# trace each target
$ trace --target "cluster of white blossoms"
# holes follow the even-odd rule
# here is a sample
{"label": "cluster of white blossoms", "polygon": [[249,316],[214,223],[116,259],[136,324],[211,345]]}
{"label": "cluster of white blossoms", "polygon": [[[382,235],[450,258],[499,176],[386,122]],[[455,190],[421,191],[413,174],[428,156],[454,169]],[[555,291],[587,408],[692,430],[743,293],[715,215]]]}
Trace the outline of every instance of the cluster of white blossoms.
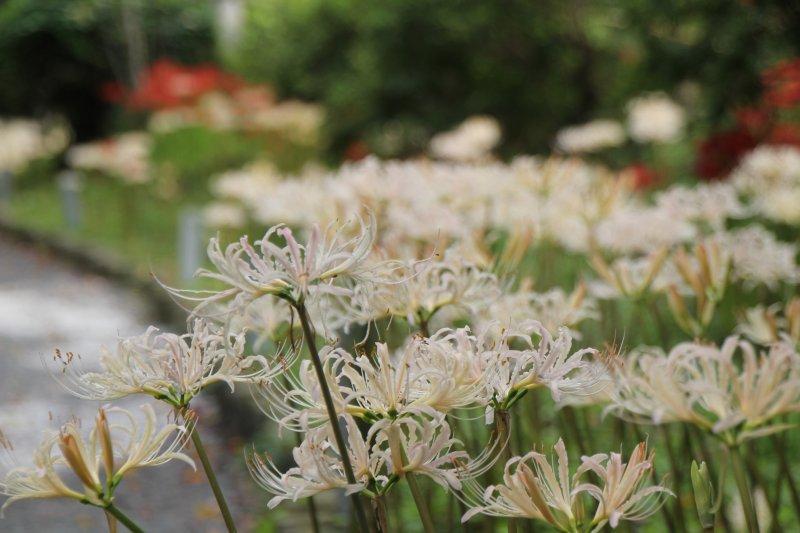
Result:
{"label": "cluster of white blossoms", "polygon": [[20,172],[33,160],[49,157],[63,150],[68,144],[70,135],[66,128],[58,124],[47,125],[30,119],[0,119],[0,172]]}
{"label": "cluster of white blossoms", "polygon": [[119,179],[125,183],[134,184],[146,183],[152,179],[152,172],[150,160],[151,136],[145,132],[129,132],[106,139],[78,145],[71,147],[67,153],[67,161],[71,167],[79,170],[100,172]]}
{"label": "cluster of white blossoms", "polygon": [[613,120],[599,119],[584,124],[567,127],[558,132],[555,139],[555,148],[562,152],[572,154],[590,153],[608,148],[619,146],[624,143],[626,136],[625,131],[621,124]]}
{"label": "cluster of white blossoms", "polygon": [[753,210],[768,219],[778,222],[796,226],[800,224],[800,149],[792,146],[778,146],[762,145],[745,156],[739,166],[731,175],[731,180],[739,192],[748,198]]}
{"label": "cluster of white blossoms", "polygon": [[499,124],[494,118],[487,116],[474,116],[469,118],[452,130],[438,134],[430,140],[430,152],[435,158],[459,162],[480,161],[490,157],[492,151],[498,144],[501,138],[501,129]]}
{"label": "cluster of white blossoms", "polygon": [[[582,531],[600,531],[607,525],[615,529],[621,521],[641,521],[656,512],[666,497],[674,495],[669,489],[659,485],[650,486],[647,480],[653,468],[653,453],[648,455],[645,442],[637,445],[626,463],[620,453],[600,454],[582,457],[580,467],[570,476],[568,455],[563,441],[559,439],[554,448],[557,464],[543,454],[535,451],[511,459],[505,466],[502,484],[489,486],[483,491],[476,490],[474,486],[466,493],[465,502],[471,508],[461,520],[465,521],[480,513],[503,517],[523,517],[545,522],[556,530],[571,533]],[[593,514],[585,510],[586,497],[596,500],[596,509]]]}
{"label": "cluster of white blossoms", "polygon": [[[160,424],[151,406],[145,404],[142,408],[143,425],[135,414],[119,408],[101,408],[92,431],[85,437],[79,420],[70,420],[55,431],[48,432],[34,453],[31,466],[18,463],[13,456],[10,444],[0,438],[0,444],[7,448],[10,468],[0,480],[0,494],[8,496],[0,511],[17,501],[25,499],[67,498],[104,508],[112,504],[115,491],[127,473],[140,468],[158,466],[174,459],[181,460],[194,467],[193,460],[181,452],[191,427],[174,423]],[[80,486],[73,482],[73,478],[80,482]]]}
{"label": "cluster of white blossoms", "polygon": [[678,421],[693,424],[717,436],[727,443],[734,444],[786,429],[786,424],[774,422],[780,416],[800,410],[800,356],[792,344],[778,341],[762,352],[748,342],[732,335],[719,346],[696,342],[679,344],[668,353],[658,348],[643,347],[629,355],[625,363],[618,371],[613,398],[608,410],[620,417],[659,424]]}

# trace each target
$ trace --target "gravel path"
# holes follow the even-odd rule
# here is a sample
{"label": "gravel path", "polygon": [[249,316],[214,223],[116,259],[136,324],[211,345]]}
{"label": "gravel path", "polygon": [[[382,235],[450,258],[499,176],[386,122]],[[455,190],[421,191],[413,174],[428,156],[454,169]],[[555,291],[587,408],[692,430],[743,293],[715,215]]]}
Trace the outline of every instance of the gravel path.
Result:
{"label": "gravel path", "polygon": [[[89,423],[96,415],[97,403],[76,399],[62,389],[43,367],[42,360],[50,362],[55,348],[80,354],[85,365],[90,367],[101,345],[113,346],[117,336],[141,333],[148,323],[145,304],[137,295],[117,287],[103,279],[82,274],[57,262],[52,257],[31,248],[0,238],[0,428],[13,443],[15,457],[24,465],[46,428],[54,428],[74,414]],[[179,531],[210,532],[225,531],[213,498],[202,474],[178,461],[161,467],[141,470],[126,478],[118,491],[118,506],[126,510],[148,531]],[[56,532],[105,531],[105,520],[100,510],[69,501],[21,501],[8,508],[0,525],[2,532]],[[260,509],[265,501],[254,494],[252,483],[242,467],[239,453],[222,453],[226,445],[214,431],[215,410],[210,402],[196,404],[200,417],[204,439],[242,531],[252,530],[254,525],[243,509]],[[137,409],[147,398],[135,397],[116,403],[129,409]]]}

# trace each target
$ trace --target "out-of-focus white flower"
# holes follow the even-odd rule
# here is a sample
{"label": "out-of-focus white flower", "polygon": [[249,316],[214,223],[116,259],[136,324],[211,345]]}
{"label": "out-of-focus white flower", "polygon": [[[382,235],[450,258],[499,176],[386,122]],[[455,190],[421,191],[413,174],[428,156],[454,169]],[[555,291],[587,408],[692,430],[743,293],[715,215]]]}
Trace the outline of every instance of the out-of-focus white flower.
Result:
{"label": "out-of-focus white flower", "polygon": [[596,243],[603,249],[623,254],[636,253],[649,253],[664,247],[671,247],[691,240],[696,236],[697,228],[687,220],[676,219],[673,213],[661,208],[630,205],[623,209],[618,209],[607,218],[599,223],[596,229]]}
{"label": "out-of-focus white flower", "polygon": [[677,185],[673,186],[658,194],[656,200],[657,206],[675,220],[688,221],[702,224],[714,230],[724,229],[727,220],[742,218],[748,215],[748,210],[739,200],[736,189],[729,183],[725,182],[701,184],[692,187]]}
{"label": "out-of-focus white flower", "polygon": [[661,93],[651,93],[633,99],[627,104],[628,116],[628,130],[632,139],[639,143],[658,142],[660,143],[674,141],[682,135],[686,119],[684,109],[665,94]]}
{"label": "out-of-focus white flower", "polygon": [[243,355],[245,344],[244,332],[232,337],[226,333],[216,331],[207,324],[199,320],[194,323],[193,331],[183,335],[160,332],[152,326],[143,335],[121,339],[115,351],[103,349],[100,360],[101,371],[85,371],[77,366],[78,361],[71,357],[64,359],[60,351],[55,352],[65,365],[57,378],[75,395],[86,399],[111,400],[134,394],[146,394],[168,402],[178,407],[184,407],[205,387],[216,382],[226,382],[232,389],[236,382],[248,382],[267,378],[281,372],[292,361],[284,361],[272,367],[262,355],[247,356]]}
{"label": "out-of-focus white flower", "polygon": [[569,154],[590,153],[621,145],[625,140],[625,132],[621,124],[616,121],[600,119],[592,121],[581,125],[571,126],[561,130],[556,134],[555,145],[558,150]]}
{"label": "out-of-focus white flower", "polygon": [[[143,426],[132,413],[119,408],[101,409],[94,428],[87,439],[81,434],[79,421],[73,420],[63,425],[59,430],[48,433],[33,455],[33,466],[14,465],[0,482],[0,494],[8,497],[1,510],[22,499],[70,498],[102,507],[111,502],[116,488],[128,472],[145,467],[161,465],[175,458],[194,466],[193,461],[181,451],[192,428],[172,423],[160,425],[151,406],[145,404],[142,408],[144,420]],[[80,482],[82,487],[75,488],[71,479],[65,479],[63,468],[69,469]]]}
{"label": "out-of-focus white flower", "polygon": [[222,200],[235,200],[246,205],[258,198],[262,198],[269,195],[278,178],[277,172],[273,166],[267,163],[255,163],[238,170],[229,171],[219,175],[211,182],[210,189],[213,195]]}
{"label": "out-of-focus white flower", "polygon": [[215,202],[204,207],[203,212],[203,217],[205,226],[213,229],[228,228],[241,228],[247,223],[247,214],[241,206],[233,203]]}
{"label": "out-of-focus white flower", "polygon": [[730,180],[740,193],[745,194],[756,212],[769,219],[786,224],[800,224],[800,149],[790,146],[761,145],[746,155],[738,167],[732,172]]}
{"label": "out-of-focus white flower", "polygon": [[738,167],[732,173],[730,179],[737,189],[741,192],[758,196],[762,191],[787,186],[797,186],[800,182],[800,149],[792,146],[770,145],[763,144],[759,146],[744,156]]}
{"label": "out-of-focus white flower", "polygon": [[442,260],[415,262],[410,263],[407,268],[397,271],[398,280],[384,285],[374,297],[376,305],[385,309],[384,313],[405,318],[413,325],[427,324],[436,313],[445,308],[456,316],[471,318],[500,297],[500,285],[496,276],[488,272],[448,251]]}
{"label": "out-of-focus white flower", "polygon": [[[502,484],[490,486],[483,491],[477,490],[474,482],[465,493],[465,502],[470,508],[462,518],[462,523],[479,513],[494,516],[528,518],[546,522],[559,531],[574,533],[585,530],[599,531],[607,524],[615,529],[621,520],[637,521],[645,519],[657,511],[666,497],[674,494],[662,485],[648,485],[647,480],[653,465],[653,455],[648,456],[645,443],[637,445],[628,462],[624,463],[620,453],[600,454],[583,457],[580,467],[570,476],[567,451],[561,438],[554,447],[557,463],[541,453],[533,451],[523,456],[510,459],[505,466]],[[592,518],[582,512],[581,497],[585,492],[599,503]],[[589,471],[599,477],[599,483],[581,481]]]}
{"label": "out-of-focus white flower", "polygon": [[104,140],[73,146],[67,153],[67,160],[70,166],[77,169],[101,172],[118,178],[127,183],[138,184],[150,181],[152,175],[150,165],[150,156],[151,140],[149,134],[142,132],[129,132]]}
{"label": "out-of-focus white flower", "polygon": [[800,278],[800,272],[796,260],[798,249],[797,245],[778,241],[772,233],[760,225],[753,224],[742,228],[716,234],[708,239],[718,243],[719,247],[732,255],[732,278],[737,281],[741,281],[748,285],[754,285],[763,284],[772,289],[782,283],[796,284]]}
{"label": "out-of-focus white flower", "polygon": [[[733,336],[728,338],[720,347],[698,343],[681,343],[666,355],[657,348],[644,348],[630,355],[616,373],[617,383],[613,393],[613,403],[607,409],[621,417],[647,423],[661,423],[679,421],[690,423],[721,437],[729,445],[783,430],[786,426],[777,422],[778,416],[800,410],[800,357],[788,343],[782,342],[772,344],[767,352],[758,353],[752,345]],[[737,352],[741,354],[742,368],[738,368],[735,358]]]}
{"label": "out-of-focus white flower", "polygon": [[586,287],[582,282],[570,293],[565,292],[562,288],[556,287],[544,292],[536,292],[524,290],[504,294],[481,314],[479,324],[487,324],[492,321],[498,321],[503,324],[507,324],[512,328],[532,319],[542,323],[545,328],[552,331],[562,326],[569,328],[573,338],[580,339],[580,332],[575,327],[586,319],[597,319],[596,301],[586,295]]}
{"label": "out-of-focus white flower", "polygon": [[475,116],[467,119],[453,130],[435,135],[430,142],[430,150],[433,156],[440,159],[455,161],[479,161],[487,158],[499,142],[501,137],[501,130],[499,124],[494,118],[487,116]]}
{"label": "out-of-focus white flower", "polygon": [[69,141],[69,133],[65,126],[56,125],[49,127],[37,121],[26,119],[18,119],[4,120],[0,119],[0,171],[19,172],[33,160],[48,157],[64,149]]}
{"label": "out-of-focus white flower", "polygon": [[800,182],[796,185],[791,187],[785,187],[763,190],[754,200],[754,207],[765,217],[774,221],[786,224],[796,225],[800,224]]}
{"label": "out-of-focus white flower", "polygon": [[246,122],[248,127],[261,130],[278,131],[295,141],[306,144],[315,144],[318,140],[322,124],[325,117],[323,108],[316,104],[292,100],[288,100],[271,107],[261,110],[248,116]]}
{"label": "out-of-focus white flower", "polygon": [[787,340],[800,346],[800,297],[794,297],[784,304],[779,303],[768,307],[760,305],[747,309],[737,328],[739,332],[758,344],[766,345],[783,340]]}
{"label": "out-of-focus white flower", "polygon": [[634,258],[628,257],[620,257],[609,263],[599,254],[592,255],[590,259],[591,264],[600,279],[589,284],[589,288],[592,294],[601,299],[625,298],[638,299],[648,293],[658,293],[679,282],[678,274],[673,270],[668,268],[666,262],[668,255],[668,248],[662,248],[643,257]]}

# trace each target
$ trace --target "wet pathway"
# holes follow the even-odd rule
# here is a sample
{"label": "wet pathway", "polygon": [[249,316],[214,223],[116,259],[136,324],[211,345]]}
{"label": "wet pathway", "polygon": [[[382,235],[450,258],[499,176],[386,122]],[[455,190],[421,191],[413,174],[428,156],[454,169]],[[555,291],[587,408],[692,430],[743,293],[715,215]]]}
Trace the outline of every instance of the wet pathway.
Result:
{"label": "wet pathway", "polygon": [[[50,360],[55,348],[81,354],[87,368],[97,356],[101,345],[113,346],[117,335],[139,334],[147,327],[147,309],[140,297],[101,278],[82,274],[61,264],[48,255],[26,246],[9,241],[0,236],[0,428],[14,444],[14,455],[25,464],[46,428],[53,428],[73,415],[90,424],[96,413],[97,403],[77,399],[62,389],[43,368],[42,359]],[[202,472],[195,473],[185,463],[173,462],[164,466],[141,470],[126,478],[118,491],[118,505],[139,521],[147,531],[171,531],[216,532],[225,530]],[[99,510],[70,501],[48,500],[19,502],[9,507],[0,523],[0,532],[53,532],[106,531],[104,515]],[[215,411],[210,401],[196,406],[200,414],[204,437],[242,531],[253,530],[254,524],[243,509],[256,509],[264,504],[262,499],[254,499],[252,483],[242,467],[239,453],[226,450],[221,438],[213,433]],[[116,404],[133,410],[146,401],[146,397],[133,397]]]}

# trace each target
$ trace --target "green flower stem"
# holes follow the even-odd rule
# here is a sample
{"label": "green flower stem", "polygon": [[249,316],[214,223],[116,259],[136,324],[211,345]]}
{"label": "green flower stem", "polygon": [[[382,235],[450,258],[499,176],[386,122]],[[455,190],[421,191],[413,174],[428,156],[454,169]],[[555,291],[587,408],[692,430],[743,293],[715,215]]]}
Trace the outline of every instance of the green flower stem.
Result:
{"label": "green flower stem", "polygon": [[741,499],[747,526],[750,533],[759,533],[759,528],[755,509],[746,474],[744,461],[738,446],[729,446],[729,449],[734,476]]}
{"label": "green flower stem", "polygon": [[191,429],[191,439],[199,458],[221,513],[227,529],[229,533],[235,533],[236,529],[233,518],[230,511],[216,476],[214,472],[198,431],[196,425]]}
{"label": "green flower stem", "polygon": [[[338,422],[338,418],[319,354],[306,307],[303,303],[295,303],[294,306],[298,313],[304,335],[323,396],[336,443],[339,450],[346,479],[350,485],[356,485],[356,480],[346,444]],[[369,527],[364,506],[358,493],[352,493],[351,498],[359,528],[362,533],[368,533],[372,530]]]}
{"label": "green flower stem", "polygon": [[411,472],[406,472],[404,477],[405,477],[419,513],[425,533],[435,533],[435,528],[425,499],[417,483],[415,475]]}
{"label": "green flower stem", "polygon": [[667,452],[671,471],[675,485],[676,500],[673,507],[675,515],[675,523],[678,531],[686,532],[686,519],[684,515],[680,496],[683,483],[682,469],[672,443],[671,434],[669,430],[664,424],[658,426],[663,438]]}
{"label": "green flower stem", "polygon": [[124,525],[127,529],[133,533],[144,533],[144,530],[140,527],[130,518],[126,515],[112,503],[110,503],[104,508],[107,513],[111,515]]}
{"label": "green flower stem", "polygon": [[[502,457],[504,464],[512,458],[513,454],[511,436],[511,420],[510,413],[506,410],[499,409],[495,411],[495,424],[498,438],[501,442],[505,440],[505,445],[503,450]],[[508,533],[517,533],[517,523],[516,519],[509,517],[507,520],[507,529]]]}
{"label": "green flower stem", "polygon": [[800,492],[792,476],[792,470],[786,454],[785,443],[784,439],[785,435],[778,436],[772,435],[770,439],[774,449],[778,457],[781,471],[787,483],[792,503],[797,517],[800,521]]}

